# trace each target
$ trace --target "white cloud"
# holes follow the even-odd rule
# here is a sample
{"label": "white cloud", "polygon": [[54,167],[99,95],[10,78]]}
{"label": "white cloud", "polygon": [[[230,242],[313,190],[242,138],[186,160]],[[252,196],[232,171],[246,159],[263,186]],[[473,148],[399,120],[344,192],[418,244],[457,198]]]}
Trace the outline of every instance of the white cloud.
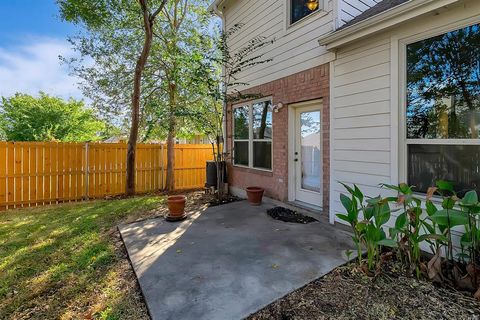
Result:
{"label": "white cloud", "polygon": [[17,92],[37,95],[39,91],[43,91],[49,94],[66,98],[73,97],[78,98],[82,98],[82,94],[77,85],[78,79],[69,75],[67,66],[60,64],[59,56],[72,57],[74,54],[68,42],[57,39],[47,38],[34,38],[23,44],[6,48],[0,47],[0,96],[10,96]]}

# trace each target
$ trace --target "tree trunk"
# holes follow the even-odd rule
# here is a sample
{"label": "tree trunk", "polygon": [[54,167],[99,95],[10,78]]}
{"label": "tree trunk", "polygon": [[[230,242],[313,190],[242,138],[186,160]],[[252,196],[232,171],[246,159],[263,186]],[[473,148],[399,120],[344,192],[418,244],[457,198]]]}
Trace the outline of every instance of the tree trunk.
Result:
{"label": "tree trunk", "polygon": [[169,86],[169,102],[170,106],[169,119],[168,131],[167,142],[167,164],[166,187],[166,191],[172,191],[175,189],[174,176],[174,166],[175,158],[174,151],[176,131],[176,116],[175,112],[176,104],[176,86],[173,82]]}
{"label": "tree trunk", "polygon": [[125,191],[127,195],[135,195],[135,166],[136,146],[138,137],[139,123],[140,105],[141,85],[142,75],[151,50],[153,35],[153,19],[155,18],[150,16],[146,2],[146,0],[139,0],[142,10],[145,35],[143,47],[140,55],[136,62],[133,87],[132,100],[132,109],[130,134],[127,148],[126,171],[126,189]]}

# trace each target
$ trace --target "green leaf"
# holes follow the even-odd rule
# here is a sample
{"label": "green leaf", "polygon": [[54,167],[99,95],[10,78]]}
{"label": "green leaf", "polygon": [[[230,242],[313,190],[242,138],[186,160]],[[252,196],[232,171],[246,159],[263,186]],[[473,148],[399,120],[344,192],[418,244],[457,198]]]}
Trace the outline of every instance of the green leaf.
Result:
{"label": "green leaf", "polygon": [[399,230],[403,230],[407,225],[408,223],[407,216],[407,215],[404,211],[404,213],[400,214],[397,218],[395,222],[395,228]]}
{"label": "green leaf", "polygon": [[426,211],[429,216],[433,215],[438,210],[435,205],[434,205],[432,201],[428,200],[426,203]]}
{"label": "green leaf", "polygon": [[452,209],[455,205],[456,201],[451,197],[447,197],[449,198],[445,198],[442,202],[442,207],[445,209]]}
{"label": "green leaf", "polygon": [[394,190],[398,192],[401,192],[400,188],[398,186],[387,184],[381,184],[381,188],[382,187],[389,189]]}
{"label": "green leaf", "polygon": [[365,231],[367,226],[366,222],[358,222],[356,226],[356,230],[360,233],[364,232]]}
{"label": "green leaf", "polygon": [[436,223],[442,226],[445,226],[450,228],[455,226],[464,225],[468,224],[469,220],[468,215],[461,211],[453,209],[449,210],[443,209],[438,211],[429,218]]}
{"label": "green leaf", "polygon": [[366,220],[370,220],[374,215],[374,208],[373,206],[369,206],[365,208],[364,213],[364,217]]}
{"label": "green leaf", "polygon": [[344,194],[341,194],[340,196],[340,200],[343,206],[346,210],[348,212],[350,212],[352,207],[352,203],[351,199]]}
{"label": "green leaf", "polygon": [[350,194],[354,195],[355,192],[354,191],[351,187],[344,183],[340,182],[340,184],[344,185],[343,186]]}
{"label": "green leaf", "polygon": [[375,216],[375,222],[377,227],[380,227],[389,221],[391,214],[390,208],[388,204],[389,203],[383,203],[377,211],[377,213]]}
{"label": "green leaf", "polygon": [[436,234],[426,234],[419,236],[418,241],[419,242],[425,241],[425,240],[429,239],[433,240],[437,240],[445,242],[449,241],[448,240],[444,235]]}
{"label": "green leaf", "polygon": [[336,214],[337,218],[339,218],[339,219],[344,221],[348,223],[352,223],[347,215],[343,214]]}
{"label": "green leaf", "polygon": [[412,194],[412,190],[410,186],[409,186],[405,183],[400,183],[399,185],[399,189],[401,193],[406,194]]}
{"label": "green leaf", "polygon": [[454,192],[453,188],[453,184],[447,181],[441,180],[440,180],[436,182],[436,186],[439,187],[437,188],[443,191],[448,191],[453,193]]}
{"label": "green leaf", "polygon": [[476,191],[472,190],[467,192],[461,201],[461,203],[465,206],[472,206],[478,204],[478,196]]}
{"label": "green leaf", "polygon": [[382,239],[377,242],[377,245],[389,247],[394,248],[398,247],[398,244],[395,240],[391,239]]}
{"label": "green leaf", "polygon": [[430,234],[435,234],[436,232],[434,226],[429,223],[431,221],[426,219],[422,221],[423,226],[425,227]]}
{"label": "green leaf", "polygon": [[379,196],[372,198],[366,200],[367,203],[371,205],[375,205],[382,201],[383,200],[380,195]]}
{"label": "green leaf", "polygon": [[364,196],[360,189],[359,189],[357,185],[354,184],[354,196],[358,198],[360,203],[362,203],[363,202]]}

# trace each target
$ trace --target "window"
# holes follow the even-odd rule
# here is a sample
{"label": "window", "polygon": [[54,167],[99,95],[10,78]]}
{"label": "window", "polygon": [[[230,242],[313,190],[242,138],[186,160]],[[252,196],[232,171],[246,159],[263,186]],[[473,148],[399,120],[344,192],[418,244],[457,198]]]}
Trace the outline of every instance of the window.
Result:
{"label": "window", "polygon": [[233,120],[234,130],[233,134],[234,146],[234,164],[244,166],[261,169],[272,170],[272,110],[271,101],[265,100],[266,101],[255,102],[251,104],[239,106],[233,109]]}
{"label": "window", "polygon": [[407,157],[407,177],[408,183],[416,186],[417,190],[424,192],[438,180],[446,180],[454,182],[457,191],[461,193],[471,189],[480,190],[480,25],[471,26],[407,45],[406,56],[407,82],[406,129]]}
{"label": "window", "polygon": [[[320,0],[287,0],[290,1],[290,24],[292,24],[298,21],[316,11],[319,10],[319,2]],[[310,8],[314,8],[313,10],[308,8],[307,6],[307,2],[310,2],[309,6],[310,5],[314,5]]]}

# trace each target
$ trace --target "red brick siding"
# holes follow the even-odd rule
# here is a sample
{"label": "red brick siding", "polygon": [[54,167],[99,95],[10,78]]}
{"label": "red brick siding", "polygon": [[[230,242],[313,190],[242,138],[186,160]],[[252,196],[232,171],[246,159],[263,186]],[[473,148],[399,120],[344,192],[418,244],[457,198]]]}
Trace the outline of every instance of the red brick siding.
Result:
{"label": "red brick siding", "polygon": [[[295,74],[246,90],[245,93],[260,94],[266,97],[271,96],[273,105],[282,102],[285,107],[273,114],[273,167],[271,172],[233,166],[230,160],[228,165],[229,175],[229,185],[243,189],[249,186],[259,186],[265,188],[265,195],[281,201],[287,201],[288,195],[288,104],[318,99],[323,99],[322,121],[323,131],[323,204],[324,210],[328,210],[330,161],[329,152],[330,127],[329,118],[329,63]],[[227,141],[230,152],[232,149],[232,114],[230,105],[227,116]]]}

